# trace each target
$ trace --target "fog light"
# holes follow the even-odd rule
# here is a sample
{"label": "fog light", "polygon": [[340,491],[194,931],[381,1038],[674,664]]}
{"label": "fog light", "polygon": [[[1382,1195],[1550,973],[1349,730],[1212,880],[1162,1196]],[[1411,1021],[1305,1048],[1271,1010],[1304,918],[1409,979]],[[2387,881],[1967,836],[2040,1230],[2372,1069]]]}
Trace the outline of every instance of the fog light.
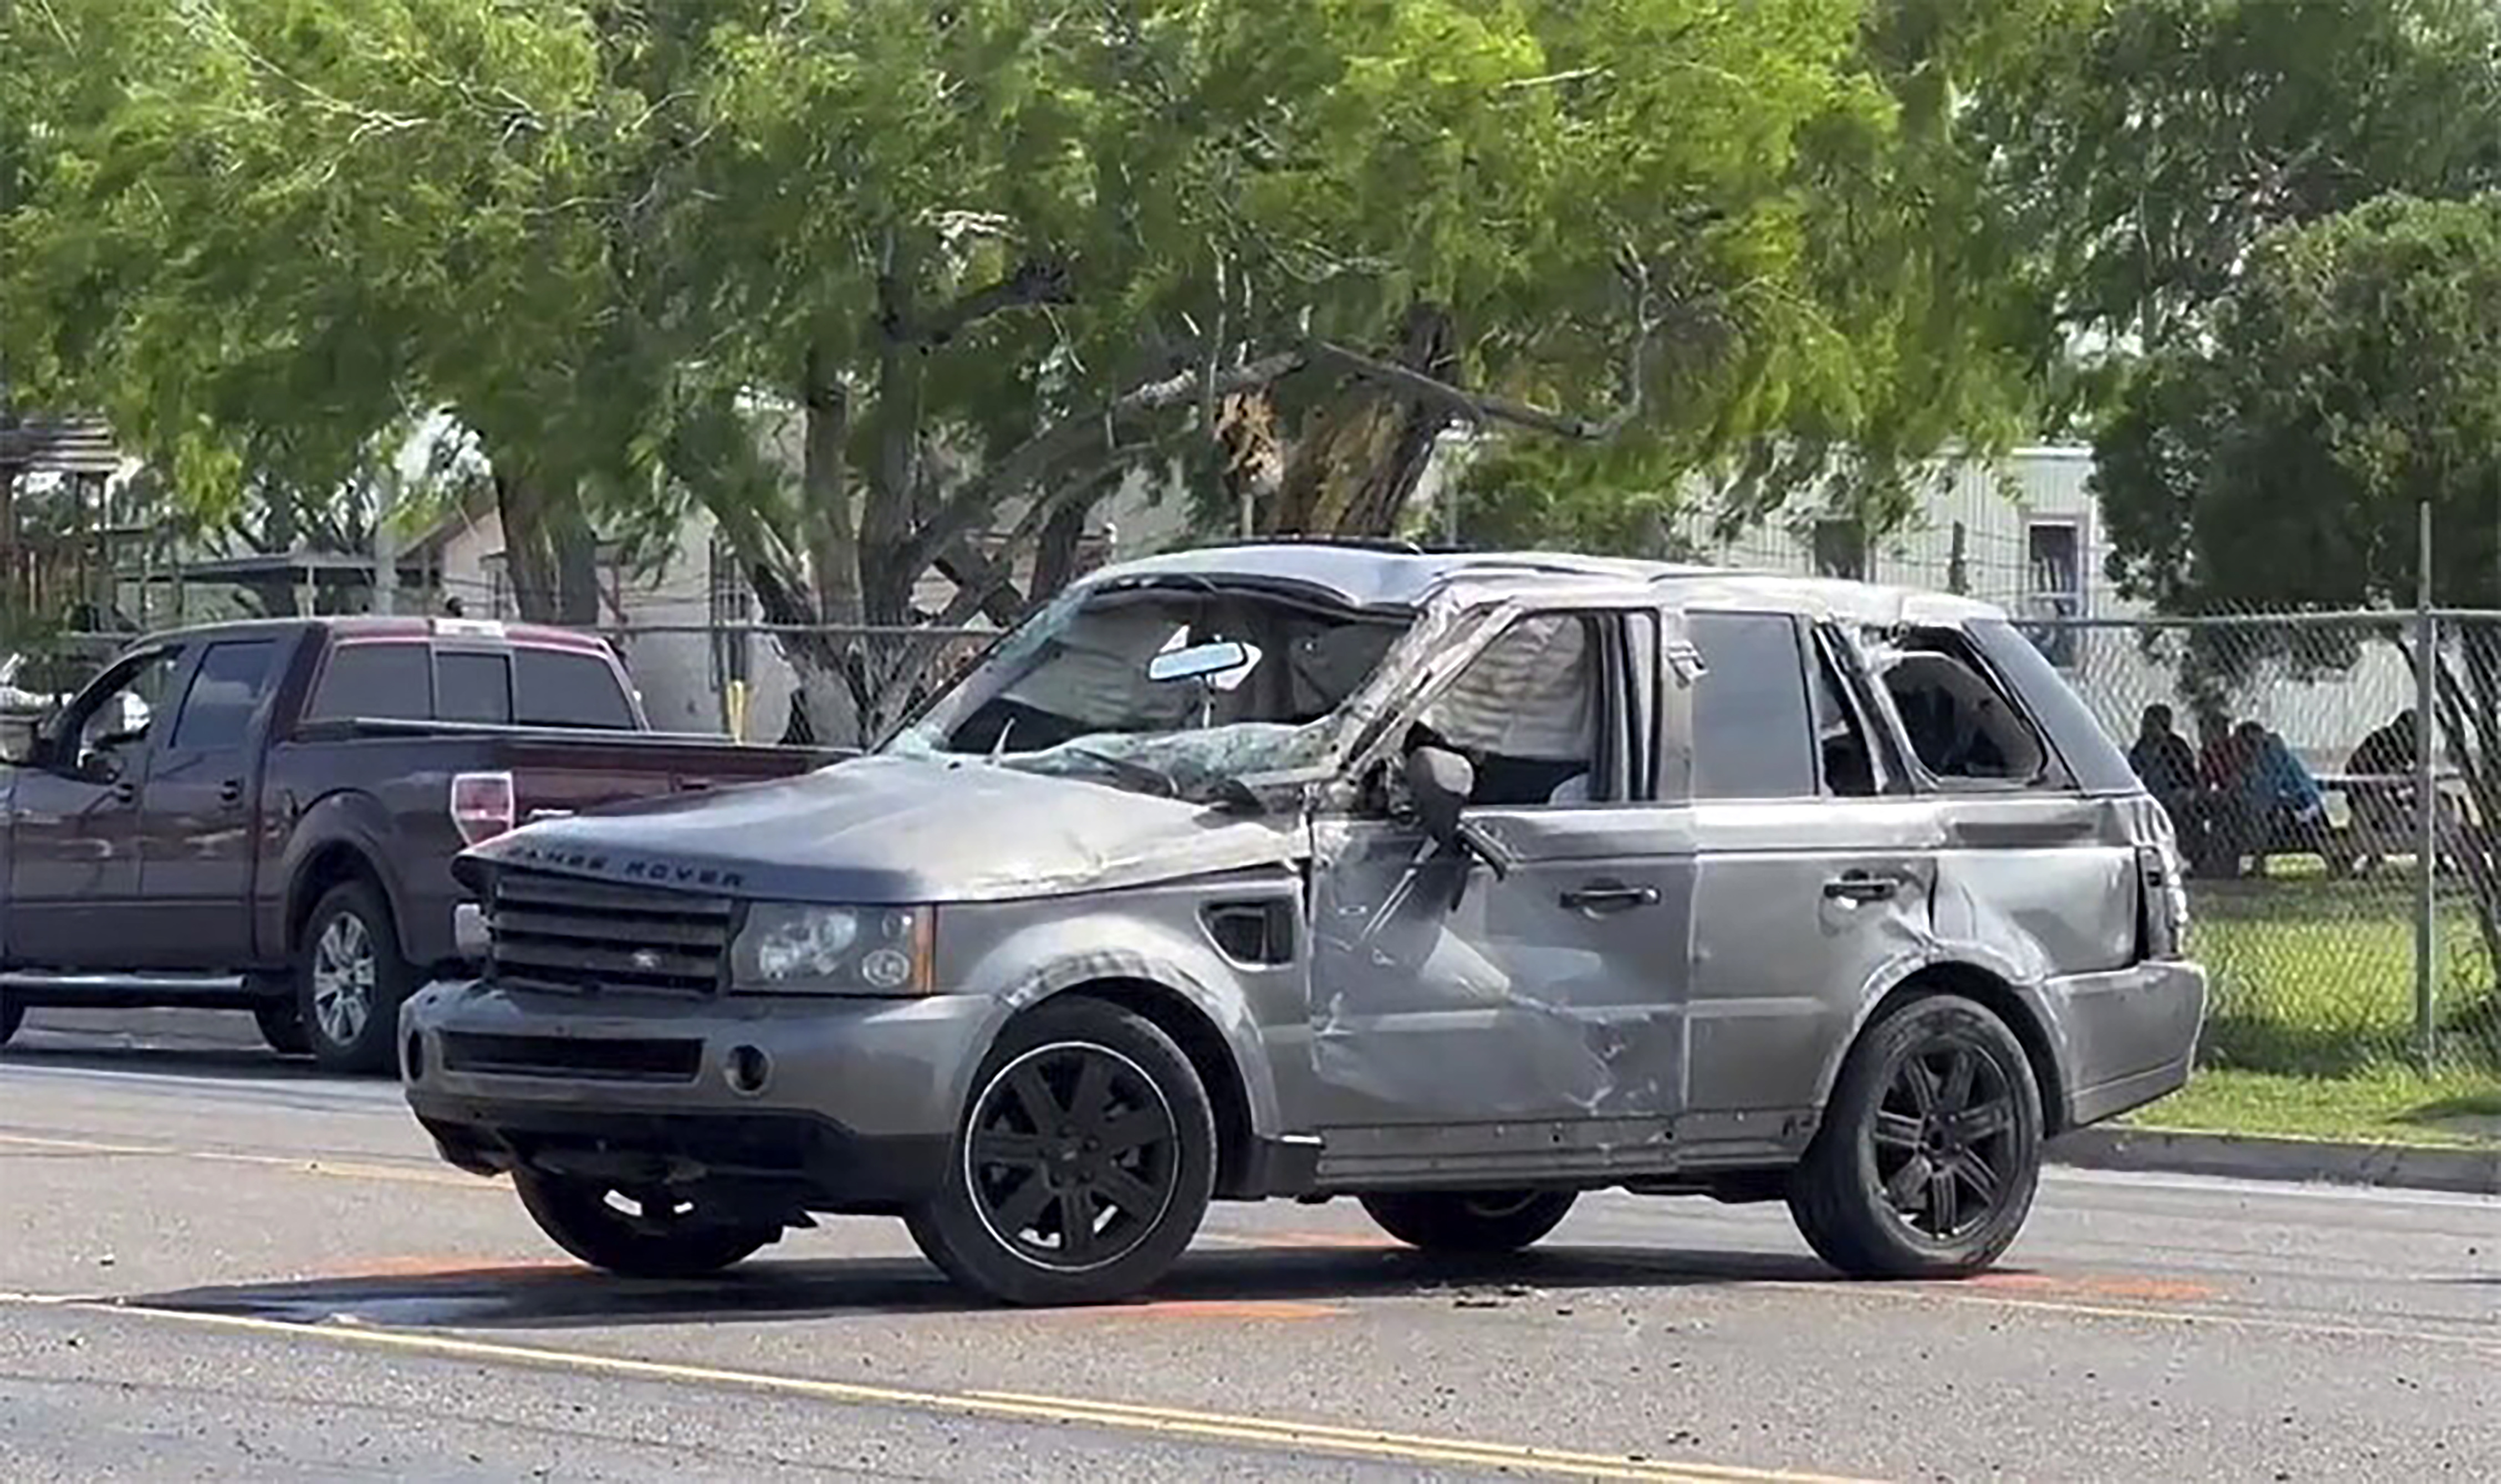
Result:
{"label": "fog light", "polygon": [[413,1083],[421,1079],[425,1072],[425,1060],[422,1037],[417,1033],[411,1033],[407,1039],[404,1051],[404,1079]]}
{"label": "fog light", "polygon": [[736,1092],[750,1096],[762,1092],[770,1077],[770,1059],[761,1049],[752,1046],[743,1045],[732,1050],[726,1060],[724,1075],[729,1085]]}

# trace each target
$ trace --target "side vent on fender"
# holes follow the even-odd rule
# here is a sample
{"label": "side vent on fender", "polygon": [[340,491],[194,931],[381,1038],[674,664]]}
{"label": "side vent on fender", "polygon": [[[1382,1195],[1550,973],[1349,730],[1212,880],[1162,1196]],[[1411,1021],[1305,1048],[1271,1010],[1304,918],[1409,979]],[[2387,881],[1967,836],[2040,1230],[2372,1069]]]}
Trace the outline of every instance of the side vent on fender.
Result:
{"label": "side vent on fender", "polygon": [[1293,905],[1287,900],[1274,899],[1265,901],[1212,904],[1203,908],[1202,917],[1210,938],[1227,958],[1244,965],[1273,967],[1290,964],[1296,952]]}

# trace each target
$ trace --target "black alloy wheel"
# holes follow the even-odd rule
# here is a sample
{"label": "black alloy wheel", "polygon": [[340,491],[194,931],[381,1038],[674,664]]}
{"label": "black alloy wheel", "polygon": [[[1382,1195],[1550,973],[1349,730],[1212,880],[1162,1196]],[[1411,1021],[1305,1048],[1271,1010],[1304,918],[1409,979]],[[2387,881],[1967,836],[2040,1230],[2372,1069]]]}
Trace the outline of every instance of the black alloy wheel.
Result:
{"label": "black alloy wheel", "polygon": [[2014,1241],[2028,1214],[2040,1174],[2043,1117],[2037,1082],[2021,1045],[1998,1015],[1969,1000],[1937,994],[1903,1003],[1867,1030],[1850,1055],[1808,1154],[1789,1179],[1788,1202],[1801,1232],[1818,1254],[1847,1273],[1860,1277],[1929,1278],[1968,1275],[1988,1266]]}
{"label": "black alloy wheel", "polygon": [[1952,1241],[1987,1223],[2017,1177],[2015,1093],[2005,1072],[1981,1050],[1964,1040],[1940,1038],[1918,1043],[1898,1061],[1869,1131],[1878,1176],[1888,1207],[1917,1233],[1934,1240]]}
{"label": "black alloy wheel", "polygon": [[1185,1056],[1151,1022],[1105,1002],[1073,1000],[1045,1006],[1011,1027],[976,1085],[944,1192],[911,1218],[912,1232],[925,1253],[957,1280],[988,1296],[1017,1303],[1084,1303],[1125,1297],[1159,1278],[1194,1235],[1213,1191],[1214,1121],[1203,1087]]}

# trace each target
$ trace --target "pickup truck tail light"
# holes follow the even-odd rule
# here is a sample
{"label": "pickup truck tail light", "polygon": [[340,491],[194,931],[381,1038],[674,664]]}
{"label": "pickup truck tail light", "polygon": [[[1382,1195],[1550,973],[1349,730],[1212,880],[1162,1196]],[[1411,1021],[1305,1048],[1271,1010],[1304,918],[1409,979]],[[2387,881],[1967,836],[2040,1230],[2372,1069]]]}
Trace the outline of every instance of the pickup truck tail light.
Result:
{"label": "pickup truck tail light", "polygon": [[450,812],[464,845],[475,846],[514,829],[517,816],[517,797],[512,774],[504,772],[456,774],[450,781]]}

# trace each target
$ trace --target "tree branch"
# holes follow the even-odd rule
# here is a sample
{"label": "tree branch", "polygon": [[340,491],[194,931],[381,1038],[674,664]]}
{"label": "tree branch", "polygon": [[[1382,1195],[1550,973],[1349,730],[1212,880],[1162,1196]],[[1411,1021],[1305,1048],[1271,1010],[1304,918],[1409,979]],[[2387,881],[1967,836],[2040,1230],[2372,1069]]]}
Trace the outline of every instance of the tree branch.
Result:
{"label": "tree branch", "polygon": [[916,575],[1003,498],[1045,475],[1053,465],[1099,441],[1106,441],[1120,422],[1195,400],[1210,385],[1218,396],[1277,381],[1309,364],[1309,352],[1297,349],[1270,355],[1207,376],[1196,367],[1132,387],[1090,415],[1061,420],[1014,448],[984,474],[961,485],[926,521],[896,557],[899,566]]}
{"label": "tree branch", "polygon": [[972,326],[1010,309],[1040,305],[1066,305],[1074,300],[1068,267],[1056,261],[1028,259],[1006,278],[963,295],[924,321],[906,326],[902,338],[924,348],[944,346]]}

